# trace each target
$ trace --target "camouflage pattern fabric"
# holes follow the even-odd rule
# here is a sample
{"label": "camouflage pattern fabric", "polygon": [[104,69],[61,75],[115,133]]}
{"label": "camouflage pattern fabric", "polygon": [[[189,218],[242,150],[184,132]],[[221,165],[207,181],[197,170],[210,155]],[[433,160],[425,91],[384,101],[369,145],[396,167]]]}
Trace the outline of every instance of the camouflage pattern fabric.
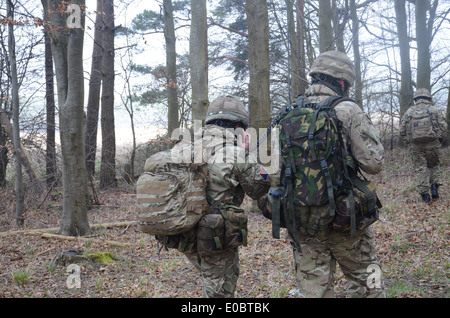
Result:
{"label": "camouflage pattern fabric", "polygon": [[[414,168],[416,172],[417,184],[417,191],[419,195],[428,194],[431,184],[443,185],[440,179],[440,166],[439,168],[441,153],[441,142],[446,138],[447,130],[447,123],[445,118],[433,104],[433,102],[423,99],[419,99],[417,103],[409,108],[402,117],[400,123],[400,135],[404,143],[409,144]],[[411,127],[414,125],[413,120],[416,112],[432,112],[432,124],[434,128],[435,138],[432,142],[413,142]]]}
{"label": "camouflage pattern fabric", "polygon": [[[336,266],[338,263],[350,284],[348,291],[351,297],[378,298],[385,298],[384,285],[381,270],[373,273],[371,269],[374,265],[379,270],[379,265],[376,255],[376,248],[374,238],[373,228],[369,227],[362,231],[358,231],[357,237],[353,239],[336,232],[332,232],[321,234],[314,236],[304,235],[300,234],[300,240],[302,247],[302,253],[299,253],[294,247],[293,252],[296,279],[299,291],[299,297],[316,298],[330,298],[334,297],[334,286]],[[379,275],[374,277],[374,282],[369,275]],[[327,209],[325,207],[316,209]]]}
{"label": "camouflage pattern fabric", "polygon": [[[206,125],[199,134],[203,134],[202,148],[207,164],[209,175],[206,191],[208,203],[211,205],[225,195],[224,200],[213,213],[219,212],[223,217],[226,223],[231,214],[237,218],[236,224],[245,223],[245,231],[247,218],[244,210],[240,207],[246,194],[255,200],[262,201],[270,186],[270,176],[266,174],[264,168],[256,162],[256,158],[241,148],[234,145],[235,135],[228,130],[214,125]],[[227,229],[225,224],[225,237],[223,241],[225,248],[209,255],[204,253],[200,254],[198,251],[191,253],[185,253],[186,256],[200,272],[203,282],[203,297],[233,297],[239,273],[238,245],[235,238],[226,235]]]}
{"label": "camouflage pattern fabric", "polygon": [[[352,154],[358,165],[363,171],[372,174],[380,173],[384,160],[384,149],[377,133],[370,119],[358,105],[350,101],[344,101],[335,106],[336,117],[342,122],[342,131],[343,141],[348,152]],[[312,103],[320,103],[330,96],[337,95],[333,90],[324,85],[317,84],[311,86],[305,94]]]}
{"label": "camouflage pattern fabric", "polygon": [[226,95],[224,96],[220,96],[213,101],[209,106],[205,122],[207,124],[214,120],[221,119],[229,120],[243,123],[247,129],[249,125],[249,114],[240,100],[232,96]]}
{"label": "camouflage pattern fabric", "polygon": [[[310,231],[299,228],[299,237],[302,250],[301,254],[294,249],[294,259],[296,267],[296,275],[301,297],[333,297],[334,277],[336,266],[338,264],[351,284],[349,291],[353,296],[369,297],[384,297],[382,276],[379,277],[378,284],[380,288],[370,289],[367,283],[369,265],[377,265],[375,244],[373,232],[370,226],[365,229],[356,231],[356,235],[353,239],[349,234],[333,231],[324,227],[322,231],[316,231],[313,236]],[[377,133],[369,118],[358,105],[350,101],[344,101],[335,106],[336,117],[342,122],[342,138],[348,153],[352,154],[356,164],[366,173],[373,174],[380,172],[384,159],[384,150]],[[323,84],[315,84],[310,87],[305,94],[310,102],[320,103],[330,96],[337,95],[333,90]],[[313,218],[319,219],[324,218],[323,222],[327,222],[326,217],[329,213],[328,204],[320,207],[297,207],[297,209],[305,209],[305,211],[298,211],[300,215],[308,215]]]}
{"label": "camouflage pattern fabric", "polygon": [[145,233],[153,235],[176,235],[190,230],[198,223],[203,213],[207,212],[208,206],[205,188],[206,188],[207,172],[204,168],[204,163],[196,164],[179,162],[172,156],[171,152],[181,153],[180,149],[184,147],[191,148],[191,144],[186,142],[179,142],[174,147],[172,151],[162,151],[151,156],[146,162],[145,171],[139,178],[136,186],[137,202],[136,211],[138,215],[139,229]]}
{"label": "camouflage pattern fabric", "polygon": [[212,255],[200,255],[197,253],[184,253],[187,258],[201,274],[202,284],[203,284],[202,293],[202,298],[230,298],[234,297],[236,286],[240,271],[239,262],[239,257],[238,248],[233,249],[227,249],[218,254]]}
{"label": "camouflage pattern fabric", "polygon": [[342,79],[346,81],[351,87],[354,83],[355,77],[355,73],[353,63],[345,53],[338,51],[326,51],[328,52],[321,53],[318,57],[314,62],[309,73],[311,75],[316,73],[325,74],[337,79]]}
{"label": "camouflage pattern fabric", "polygon": [[444,116],[440,112],[438,108],[434,106],[432,101],[430,101],[423,99],[419,99],[417,103],[409,108],[404,114],[401,119],[400,124],[400,135],[403,141],[408,144],[413,142],[413,133],[412,128],[414,125],[413,119],[419,114],[426,113],[431,113],[432,117],[432,125],[434,132],[434,139],[438,139],[442,142],[445,138],[447,133],[447,123]]}
{"label": "camouflage pattern fabric", "polygon": [[[294,165],[296,170],[295,177],[294,203],[297,205],[308,206],[319,206],[327,203],[329,199],[328,188],[325,171],[321,165],[321,161],[325,162],[327,167],[326,171],[330,173],[330,180],[334,186],[342,182],[341,177],[343,173],[342,162],[342,155],[339,148],[338,138],[338,130],[336,124],[331,117],[331,111],[322,111],[316,114],[316,110],[309,108],[294,108],[280,123],[281,128],[280,135],[280,141],[281,155],[286,165]],[[310,132],[313,132],[312,139],[310,137]],[[315,123],[314,127],[310,127]]]}
{"label": "camouflage pattern fabric", "polygon": [[441,178],[440,162],[441,154],[441,146],[439,141],[435,140],[434,142],[417,145],[413,143],[410,148],[413,164],[416,174],[417,191],[419,195],[429,193],[431,183],[432,184],[437,184],[438,186],[442,185]]}

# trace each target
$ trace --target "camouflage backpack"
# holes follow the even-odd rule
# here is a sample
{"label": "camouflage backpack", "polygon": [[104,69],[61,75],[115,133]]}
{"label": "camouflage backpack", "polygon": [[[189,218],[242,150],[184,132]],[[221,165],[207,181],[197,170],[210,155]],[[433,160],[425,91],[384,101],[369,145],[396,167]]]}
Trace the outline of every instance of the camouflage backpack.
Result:
{"label": "camouflage backpack", "polygon": [[143,232],[162,238],[173,236],[188,232],[194,228],[209,207],[206,198],[206,186],[208,178],[206,163],[195,164],[181,161],[174,157],[186,150],[191,152],[191,144],[179,142],[170,150],[159,152],[147,159],[143,173],[137,181],[137,204],[136,209],[139,229]]}
{"label": "camouflage backpack", "polygon": [[433,121],[433,113],[428,108],[423,108],[415,107],[411,114],[410,128],[411,134],[411,141],[420,143],[433,141],[438,137]]}
{"label": "camouflage backpack", "polygon": [[[279,238],[280,227],[285,227],[291,235],[296,246],[300,249],[298,238],[295,234],[299,225],[305,228],[311,233],[316,233],[320,226],[327,229],[334,226],[333,222],[338,221],[342,229],[344,221],[351,223],[351,231],[353,236],[357,227],[366,225],[361,221],[367,219],[362,210],[356,222],[357,213],[355,209],[358,205],[372,215],[377,204],[376,195],[368,186],[374,184],[367,181],[362,182],[358,179],[356,170],[349,174],[349,163],[350,159],[343,145],[341,133],[341,123],[337,118],[333,107],[343,100],[350,100],[339,96],[332,96],[320,104],[309,103],[303,96],[299,96],[296,105],[279,121],[280,131],[280,148],[282,164],[279,186],[271,188],[269,192],[269,198],[272,202],[272,229],[274,238]],[[306,217],[295,214],[295,206],[321,206],[329,204],[329,216],[314,215]]]}

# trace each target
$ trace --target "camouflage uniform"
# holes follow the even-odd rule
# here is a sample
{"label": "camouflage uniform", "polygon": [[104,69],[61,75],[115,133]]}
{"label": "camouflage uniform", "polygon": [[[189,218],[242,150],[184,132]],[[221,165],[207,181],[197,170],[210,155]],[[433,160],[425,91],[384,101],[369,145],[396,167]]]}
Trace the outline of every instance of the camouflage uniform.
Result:
{"label": "camouflage uniform", "polygon": [[[202,141],[210,178],[206,189],[208,203],[211,205],[226,194],[225,198],[217,208],[223,215],[225,211],[238,211],[245,213],[240,207],[246,194],[256,201],[269,191],[270,179],[262,166],[256,163],[256,159],[242,148],[235,145],[236,136],[226,129],[210,123],[221,119],[243,122],[246,129],[248,125],[248,117],[242,104],[236,99],[227,96],[220,97],[211,103],[206,120],[207,125],[202,129],[203,135]],[[220,253],[208,255],[202,255],[196,252],[185,254],[192,264],[200,271],[203,282],[203,297],[207,298],[216,297],[234,297],[235,289],[239,274],[239,261],[238,248],[225,248]],[[218,107],[220,111],[214,112]],[[263,202],[258,202],[260,206]],[[234,109],[237,105],[238,109]]]}
{"label": "camouflage uniform", "polygon": [[[296,276],[300,297],[334,297],[334,276],[337,262],[351,285],[349,291],[353,297],[385,297],[383,280],[381,274],[376,285],[368,285],[367,281],[369,276],[368,267],[374,263],[377,267],[376,246],[372,229],[370,226],[362,230],[356,230],[356,238],[351,238],[350,234],[336,232],[328,228],[315,234],[309,233],[307,229],[299,228],[299,237],[302,250],[301,254],[294,246],[293,253]],[[353,155],[355,161],[362,170],[370,174],[377,174],[382,168],[384,150],[377,133],[370,120],[356,103],[349,101],[342,101],[335,108],[336,117],[342,122],[342,131],[343,141],[349,154]],[[341,52],[327,52],[320,55],[313,65],[310,75],[316,72],[347,81],[349,87],[353,84],[353,63]],[[313,103],[320,103],[330,96],[343,94],[327,83],[321,82],[310,86],[305,95]],[[316,207],[295,207],[297,214],[314,217],[319,216],[325,219],[329,216],[329,206],[327,205]]]}
{"label": "camouflage uniform", "polygon": [[[433,198],[438,198],[438,194],[437,189],[442,183],[440,179],[441,171],[440,173],[441,142],[445,139],[447,131],[447,124],[444,117],[434,105],[431,99],[431,95],[428,90],[419,88],[415,94],[416,103],[408,109],[402,117],[400,123],[400,135],[404,143],[409,144],[413,163],[417,178],[417,191],[424,201],[429,201],[430,184]],[[434,140],[423,142],[416,142],[412,141],[411,124],[413,120],[414,114],[423,111],[431,112],[434,130],[436,137]]]}

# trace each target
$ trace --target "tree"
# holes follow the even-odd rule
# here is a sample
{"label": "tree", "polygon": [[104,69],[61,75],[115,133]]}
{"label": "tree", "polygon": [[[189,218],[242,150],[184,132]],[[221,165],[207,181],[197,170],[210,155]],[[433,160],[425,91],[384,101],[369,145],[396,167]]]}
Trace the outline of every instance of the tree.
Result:
{"label": "tree", "polygon": [[[13,116],[13,140],[14,146],[15,168],[15,181],[16,203],[16,222],[18,226],[23,226],[24,222],[23,216],[24,208],[24,199],[22,175],[22,166],[21,143],[20,138],[19,115],[20,110],[19,107],[19,93],[17,72],[16,55],[14,32],[14,27],[13,23],[9,23],[8,28],[8,42],[9,60],[11,75],[10,73],[12,85],[11,88]],[[14,6],[11,0],[7,0],[7,16],[14,22]]]}
{"label": "tree", "polygon": [[327,51],[332,50],[334,46],[333,43],[333,31],[331,22],[332,20],[332,12],[330,2],[330,0],[319,0],[319,47],[320,53]]}
{"label": "tree", "polygon": [[51,48],[51,39],[47,29],[44,33],[45,45],[45,70],[46,92],[46,121],[47,125],[46,132],[46,179],[47,187],[51,187],[57,179],[56,177],[57,173],[56,161],[55,134],[55,111],[54,88],[54,81],[53,62]]}
{"label": "tree", "polygon": [[267,5],[266,0],[247,0],[245,5],[247,17],[248,29],[248,38],[249,80],[249,100],[250,122],[254,129],[265,128],[269,126],[271,120],[270,113],[270,83],[269,79],[270,75],[269,46],[269,29]]}
{"label": "tree", "polygon": [[430,5],[428,0],[416,0],[415,14],[416,18],[416,38],[418,54],[417,65],[417,88],[425,88],[430,89],[430,78],[431,72],[430,61],[430,57],[431,31],[427,28],[432,28],[433,20],[433,15],[431,10],[430,15],[429,23],[431,24],[427,25],[427,14],[429,6]]}
{"label": "tree", "polygon": [[401,69],[401,75],[400,99],[399,97],[400,105],[400,117],[404,114],[408,107],[413,104],[413,93],[412,80],[410,60],[410,50],[409,39],[407,31],[407,17],[405,9],[405,0],[395,0],[395,5],[396,21],[398,36],[400,57]]}
{"label": "tree", "polygon": [[166,61],[167,81],[166,85],[168,98],[168,135],[170,136],[173,130],[177,128],[179,124],[178,113],[177,79],[176,72],[176,40],[174,27],[173,10],[172,0],[163,0],[164,20],[164,33],[166,48]]}
{"label": "tree", "polygon": [[87,105],[86,128],[86,145],[85,145],[87,173],[92,176],[95,174],[95,162],[97,146],[98,118],[99,120],[99,103],[101,90],[102,70],[102,58],[103,54],[102,41],[103,15],[102,7],[103,3],[103,0],[97,0],[97,8],[94,35],[94,42],[92,55],[91,72],[89,82],[89,89]]}
{"label": "tree", "polygon": [[[41,0],[45,12],[49,13],[48,20],[52,45],[52,53],[54,60],[57,86],[59,113],[62,160],[63,206],[62,217],[60,227],[60,234],[72,236],[89,234],[90,230],[87,214],[87,181],[85,157],[84,131],[84,106],[83,48],[84,28],[84,14],[80,11],[86,5],[84,0],[73,0],[70,8],[75,8],[73,15],[67,16],[66,12],[67,8],[61,0]],[[75,18],[74,27],[68,28],[67,19]]]}
{"label": "tree", "polygon": [[450,145],[450,80],[449,82],[448,93],[447,102],[446,113],[447,129],[447,136],[445,142],[447,146]]}
{"label": "tree", "polygon": [[114,23],[114,0],[103,0],[102,6],[104,14],[102,40],[102,45],[104,52],[102,59],[102,84],[101,107],[101,121],[102,145],[100,175],[100,189],[116,187],[115,166],[116,147],[115,134],[114,111],[114,55],[114,36],[115,32]]}
{"label": "tree", "polygon": [[352,45],[354,57],[355,75],[355,85],[354,83],[355,91],[355,102],[363,109],[362,94],[362,86],[361,63],[361,59],[359,45],[360,47],[359,38],[359,19],[357,14],[357,10],[355,0],[350,0],[350,8],[351,14],[350,12],[352,23]]}
{"label": "tree", "polygon": [[207,36],[207,16],[206,1],[202,0],[191,0],[191,11],[192,15],[190,32],[189,51],[189,59],[191,80],[192,92],[192,116],[193,120],[201,120],[204,122],[209,103],[208,96],[208,59]]}
{"label": "tree", "polygon": [[308,82],[306,78],[306,64],[305,41],[305,23],[304,4],[304,0],[297,0],[296,11],[297,15],[297,25],[296,29],[297,43],[298,47],[297,52],[299,58],[298,65],[297,75],[299,78],[299,88],[298,93],[303,95],[308,87]]}
{"label": "tree", "polygon": [[289,102],[292,102],[292,96],[296,96],[301,90],[301,80],[299,72],[302,57],[299,50],[300,46],[298,42],[299,38],[297,37],[295,24],[294,13],[294,3],[290,0],[286,0],[287,17],[288,45],[289,72],[288,77],[288,81],[291,81],[289,86],[290,90],[289,95]]}

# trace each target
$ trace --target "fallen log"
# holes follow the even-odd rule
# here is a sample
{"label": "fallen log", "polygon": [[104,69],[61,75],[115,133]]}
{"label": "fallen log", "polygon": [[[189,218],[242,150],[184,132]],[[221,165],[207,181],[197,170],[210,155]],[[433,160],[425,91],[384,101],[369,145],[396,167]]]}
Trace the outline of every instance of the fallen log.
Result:
{"label": "fallen log", "polygon": [[97,239],[83,237],[75,236],[68,236],[55,234],[47,233],[42,233],[41,236],[45,238],[49,238],[62,240],[81,241],[87,241],[94,242],[116,246],[123,247],[130,247],[133,245],[130,243],[123,243],[114,241]]}
{"label": "fallen log", "polygon": [[[43,233],[47,232],[50,233],[59,231],[60,227],[56,228],[50,228],[36,229],[22,230],[12,231],[0,232],[0,237],[19,234],[23,234],[27,235],[28,234],[35,235],[38,233]],[[94,224],[90,226],[91,229],[100,228],[109,228],[119,226],[127,226],[131,225],[134,221],[123,221],[125,222],[108,223],[104,223]]]}

